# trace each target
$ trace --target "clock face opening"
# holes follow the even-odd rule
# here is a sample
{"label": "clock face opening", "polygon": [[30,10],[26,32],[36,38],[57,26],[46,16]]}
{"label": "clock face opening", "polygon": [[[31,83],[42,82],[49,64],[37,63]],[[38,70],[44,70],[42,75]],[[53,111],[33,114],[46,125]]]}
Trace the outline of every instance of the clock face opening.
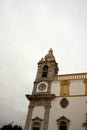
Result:
{"label": "clock face opening", "polygon": [[45,90],[46,88],[46,84],[43,83],[39,85],[38,89],[41,91]]}
{"label": "clock face opening", "polygon": [[48,85],[47,82],[40,82],[37,86],[37,92],[46,92],[47,90]]}

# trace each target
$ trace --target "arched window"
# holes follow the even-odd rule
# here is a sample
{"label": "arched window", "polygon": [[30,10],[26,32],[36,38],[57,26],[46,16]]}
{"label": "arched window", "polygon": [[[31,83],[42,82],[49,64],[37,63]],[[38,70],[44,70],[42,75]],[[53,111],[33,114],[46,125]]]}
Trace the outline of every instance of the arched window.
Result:
{"label": "arched window", "polygon": [[32,119],[31,128],[31,130],[41,130],[42,126],[42,122],[43,120],[38,117],[36,117]]}
{"label": "arched window", "polygon": [[59,130],[67,130],[67,123],[65,121],[61,121],[59,125]]}
{"label": "arched window", "polygon": [[42,75],[42,77],[47,77],[48,71],[48,66],[46,64],[43,68]]}
{"label": "arched window", "polygon": [[57,126],[58,130],[69,130],[70,120],[63,116],[61,117],[56,120],[57,122]]}
{"label": "arched window", "polygon": [[36,122],[33,124],[33,129],[31,130],[40,130],[40,123]]}

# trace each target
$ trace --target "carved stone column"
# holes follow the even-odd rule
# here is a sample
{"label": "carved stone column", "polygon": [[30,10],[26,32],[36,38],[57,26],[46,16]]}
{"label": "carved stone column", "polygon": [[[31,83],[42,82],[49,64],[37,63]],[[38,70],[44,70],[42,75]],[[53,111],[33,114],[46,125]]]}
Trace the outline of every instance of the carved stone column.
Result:
{"label": "carved stone column", "polygon": [[49,118],[51,105],[46,105],[45,107],[44,120],[43,125],[43,129],[41,130],[48,130]]}
{"label": "carved stone column", "polygon": [[28,108],[28,112],[26,120],[25,126],[24,130],[29,130],[30,124],[31,119],[34,106],[30,105]]}

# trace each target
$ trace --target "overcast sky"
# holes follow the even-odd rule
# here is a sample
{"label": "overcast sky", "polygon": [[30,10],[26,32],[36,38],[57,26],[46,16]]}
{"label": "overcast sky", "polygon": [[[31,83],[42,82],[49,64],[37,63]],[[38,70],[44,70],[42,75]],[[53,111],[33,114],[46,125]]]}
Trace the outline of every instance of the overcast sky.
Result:
{"label": "overcast sky", "polygon": [[31,94],[37,70],[37,64],[39,60],[47,54],[49,49],[52,48],[55,57],[60,69],[59,74],[76,73],[80,73],[87,72],[87,15],[87,0],[0,0],[0,126],[3,124],[12,122],[12,120],[15,124],[19,124],[24,126],[27,112],[28,101],[25,96],[25,94]]}

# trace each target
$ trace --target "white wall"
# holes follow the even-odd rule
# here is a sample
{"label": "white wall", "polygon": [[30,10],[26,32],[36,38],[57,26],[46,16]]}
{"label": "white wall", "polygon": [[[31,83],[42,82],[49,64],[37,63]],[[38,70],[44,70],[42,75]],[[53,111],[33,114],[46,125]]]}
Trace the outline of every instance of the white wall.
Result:
{"label": "white wall", "polygon": [[60,105],[60,102],[63,97],[60,96],[60,81],[53,81],[52,84],[51,89],[51,93],[56,95],[56,98],[54,100],[53,99],[51,104],[52,108],[51,106],[50,117],[49,126],[48,130],[58,130],[57,128],[57,124],[56,120],[60,118],[62,116],[64,116],[71,121],[70,123],[69,130],[86,130],[84,129],[86,128],[82,127],[82,123],[84,123],[86,118],[85,114],[87,113],[87,96],[85,96],[85,86],[83,82],[83,80],[68,80],[70,81],[69,92],[69,96],[64,98],[67,98],[69,102],[69,104],[66,108],[62,108]]}
{"label": "white wall", "polygon": [[85,83],[84,85],[83,80],[72,80],[70,83],[70,95],[84,95],[85,93]]}
{"label": "white wall", "polygon": [[63,97],[57,97],[52,101],[51,105],[52,105],[50,113],[49,129],[47,130],[57,130],[57,124],[56,120],[62,116],[64,116],[70,120],[71,121],[70,124],[69,130],[84,130],[84,127],[82,127],[82,123],[86,122],[85,121],[85,116],[86,118],[85,114],[87,113],[87,105],[86,100],[87,102],[87,96],[82,96],[84,97],[67,97],[68,101],[69,101],[69,105],[65,108],[63,108],[60,106],[60,102],[62,98]]}
{"label": "white wall", "polygon": [[[85,83],[84,85],[83,80],[69,80],[70,82],[69,91],[69,95],[85,95]],[[51,89],[51,93],[57,95],[55,96],[60,96],[60,81],[53,81],[52,84]]]}
{"label": "white wall", "polygon": [[32,117],[32,119],[36,117],[36,116],[42,119],[44,119],[44,114],[45,108],[42,106],[35,106],[33,110]]}
{"label": "white wall", "polygon": [[55,96],[60,96],[60,82],[56,81],[53,81],[51,87],[51,93],[57,95]]}

